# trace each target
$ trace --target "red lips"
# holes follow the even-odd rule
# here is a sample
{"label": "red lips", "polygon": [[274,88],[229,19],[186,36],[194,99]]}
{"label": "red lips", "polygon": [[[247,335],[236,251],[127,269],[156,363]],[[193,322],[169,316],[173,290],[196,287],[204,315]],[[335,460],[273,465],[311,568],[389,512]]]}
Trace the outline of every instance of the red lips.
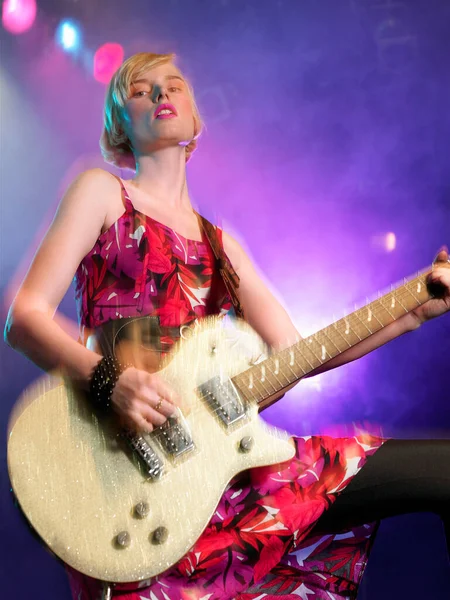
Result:
{"label": "red lips", "polygon": [[175,108],[172,104],[167,103],[159,106],[156,110],[154,114],[154,118],[157,118],[161,111],[164,110],[170,110],[176,116],[177,116],[177,112]]}

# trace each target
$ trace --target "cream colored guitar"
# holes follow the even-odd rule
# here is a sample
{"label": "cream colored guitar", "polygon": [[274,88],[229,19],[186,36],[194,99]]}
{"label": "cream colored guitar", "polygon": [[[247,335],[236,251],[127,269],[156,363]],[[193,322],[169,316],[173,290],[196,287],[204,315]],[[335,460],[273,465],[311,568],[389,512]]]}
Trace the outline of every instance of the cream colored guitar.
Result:
{"label": "cream colored guitar", "polygon": [[265,347],[258,336],[243,322],[232,328],[220,319],[207,319],[196,327],[190,339],[181,341],[160,374],[180,393],[190,410],[171,419],[151,434],[125,438],[112,420],[104,421],[92,412],[84,395],[74,390],[63,378],[45,376],[23,393],[11,420],[8,447],[8,466],[13,489],[29,522],[50,549],[65,562],[85,574],[109,582],[140,581],[159,574],[177,562],[198,539],[211,517],[227,484],[234,475],[249,468],[287,461],[294,455],[294,449],[287,434],[268,426],[258,416],[258,411],[270,405],[308,373],[429,299],[426,283],[426,272],[326,328],[286,349],[267,357]]}

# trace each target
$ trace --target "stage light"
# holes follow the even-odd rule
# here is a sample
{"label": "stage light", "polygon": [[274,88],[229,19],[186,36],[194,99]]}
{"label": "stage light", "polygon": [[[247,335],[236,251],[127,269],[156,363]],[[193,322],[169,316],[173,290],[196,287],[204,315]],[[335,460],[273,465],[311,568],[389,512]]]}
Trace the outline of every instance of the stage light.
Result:
{"label": "stage light", "polygon": [[385,236],[384,245],[386,251],[390,252],[396,249],[396,237],[395,233],[391,232],[387,232]]}
{"label": "stage light", "polygon": [[37,9],[36,4],[36,0],[4,0],[2,7],[2,22],[5,29],[11,33],[16,34],[20,34],[25,32],[31,28],[35,20]]}
{"label": "stage light", "polygon": [[380,250],[386,252],[393,252],[396,248],[397,244],[397,240],[395,232],[387,232],[374,235],[371,238],[371,244],[375,249]]}
{"label": "stage light", "polygon": [[67,52],[77,52],[81,45],[82,40],[82,36],[80,28],[78,24],[71,20],[63,20],[58,26],[56,33],[56,39],[58,44]]}
{"label": "stage light", "polygon": [[113,75],[123,62],[124,55],[124,51],[121,45],[116,43],[106,43],[99,48],[95,53],[94,58],[94,77],[98,82],[106,84],[110,81]]}

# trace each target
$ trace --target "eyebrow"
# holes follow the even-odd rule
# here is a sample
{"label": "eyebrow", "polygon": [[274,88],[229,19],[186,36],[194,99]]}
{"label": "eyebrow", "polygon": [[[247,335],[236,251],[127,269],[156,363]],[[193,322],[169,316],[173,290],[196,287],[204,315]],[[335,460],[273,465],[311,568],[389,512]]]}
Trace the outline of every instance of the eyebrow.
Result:
{"label": "eyebrow", "polygon": [[[182,77],[175,75],[169,75],[165,77],[165,80],[168,81],[172,79],[177,79],[183,82],[184,84],[184,80]],[[131,85],[134,85],[138,83],[147,83],[151,85],[152,85],[149,80],[145,79],[139,79],[131,82]]]}

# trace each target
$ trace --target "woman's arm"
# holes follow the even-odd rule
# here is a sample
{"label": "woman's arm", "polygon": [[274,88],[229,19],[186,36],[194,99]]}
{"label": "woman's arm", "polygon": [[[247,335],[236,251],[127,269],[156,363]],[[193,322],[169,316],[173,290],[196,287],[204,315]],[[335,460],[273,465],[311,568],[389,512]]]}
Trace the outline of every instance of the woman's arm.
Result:
{"label": "woman's arm", "polygon": [[[301,337],[284,308],[268,288],[261,277],[257,272],[247,254],[236,240],[224,232],[223,237],[225,250],[240,278],[240,285],[239,289],[240,299],[248,322],[270,347],[276,349],[281,349],[292,344]],[[418,328],[425,319],[421,317],[425,311],[421,309],[407,314],[400,318],[356,345],[340,354],[312,372],[309,376],[318,374],[342,365],[361,357],[403,334]],[[436,281],[447,287],[448,294],[450,270],[436,269]],[[439,255],[441,261],[448,260],[448,255],[445,251]]]}
{"label": "woman's arm", "polygon": [[85,348],[64,331],[54,320],[55,311],[71,283],[75,272],[84,256],[91,250],[100,234],[106,216],[108,199],[120,192],[119,182],[110,174],[100,169],[93,169],[82,174],[72,183],[62,200],[52,223],[41,244],[9,310],[3,338],[11,347],[20,352],[45,371],[60,368],[86,390],[93,369],[100,359],[100,355]]}

